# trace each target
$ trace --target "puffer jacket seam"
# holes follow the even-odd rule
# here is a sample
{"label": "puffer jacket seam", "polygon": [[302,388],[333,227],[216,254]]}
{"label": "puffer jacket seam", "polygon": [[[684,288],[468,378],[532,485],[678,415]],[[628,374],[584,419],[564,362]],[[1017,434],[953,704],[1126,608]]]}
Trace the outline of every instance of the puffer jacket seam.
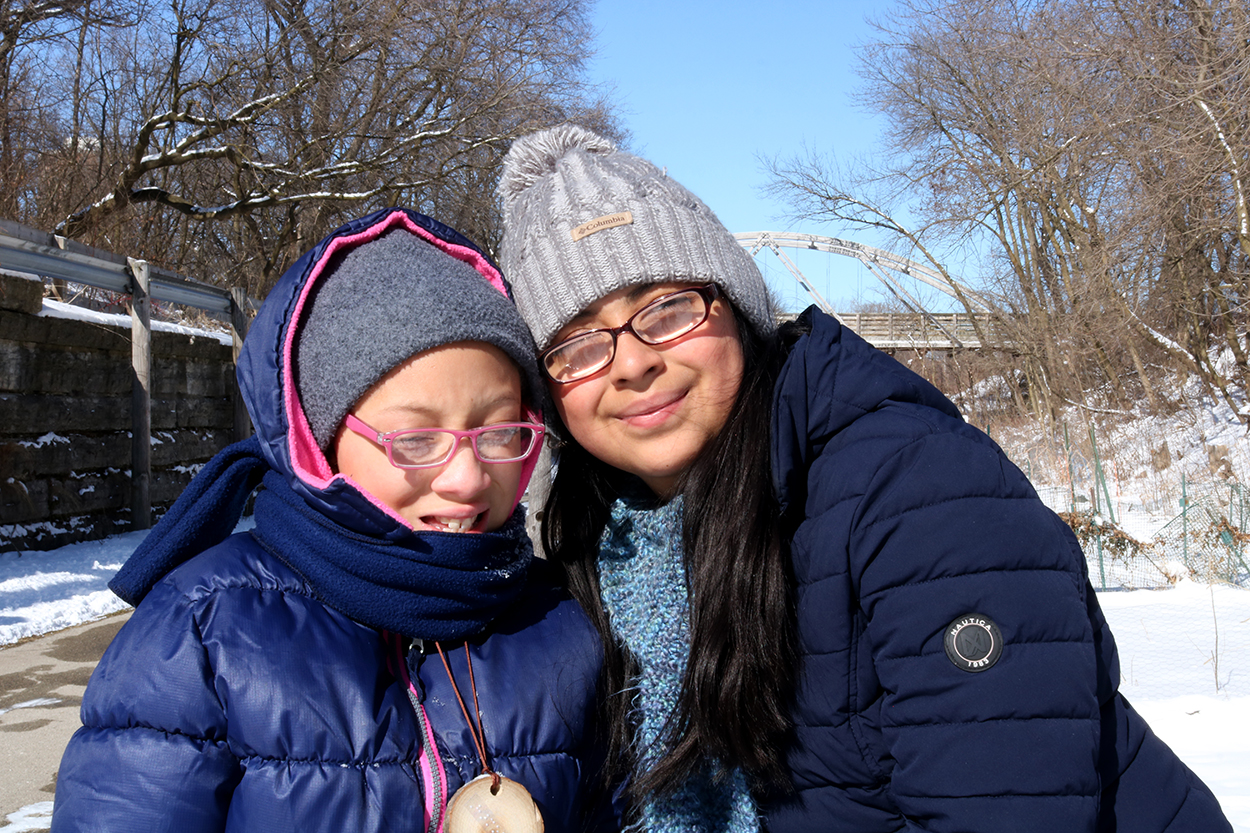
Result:
{"label": "puffer jacket seam", "polygon": [[884,781],[886,774],[872,755],[870,745],[864,735],[860,725],[862,706],[859,699],[858,674],[854,672],[859,663],[859,645],[863,624],[857,614],[854,619],[848,652],[848,672],[847,677],[849,714],[845,722],[854,738],[861,760],[873,777],[879,781]]}
{"label": "puffer jacket seam", "polygon": [[811,729],[838,729],[849,722],[850,718],[848,717],[840,721],[834,723],[816,722],[810,722],[796,721],[796,725]]}
{"label": "puffer jacket seam", "polygon": [[296,596],[302,598],[320,602],[313,594],[301,588],[287,587],[268,587],[253,582],[244,577],[232,577],[224,582],[196,588],[192,590],[177,589],[178,596],[190,604],[200,604],[209,599],[215,594],[233,591],[247,590],[263,593],[279,593],[283,595]]}
{"label": "puffer jacket seam", "polygon": [[[241,590],[252,590],[258,592],[275,592],[320,602],[308,586],[289,582],[276,586],[267,586],[257,581],[254,575],[197,575],[194,587],[181,587],[174,570],[164,577],[160,583],[169,586],[175,595],[189,605],[200,605],[218,593]],[[245,542],[235,541],[233,536],[214,546],[205,550],[223,548],[240,556],[249,549],[253,548],[270,556],[275,555],[254,536],[249,535]],[[291,569],[280,557],[277,561],[284,567]],[[294,576],[303,579],[292,570]]]}
{"label": "puffer jacket seam", "polygon": [[[581,756],[572,751],[555,749],[551,750],[523,751],[501,751],[491,748],[489,752],[491,761],[533,761],[540,758],[565,759],[581,763]],[[440,753],[443,757],[445,762],[449,762],[462,772],[473,771],[478,765],[479,760],[476,753],[471,754],[459,755],[446,748],[441,739],[436,739]]]}
{"label": "puffer jacket seam", "polygon": [[[829,420],[835,419],[832,415],[837,409],[828,408],[830,415],[821,427],[821,433],[830,437],[835,436],[864,417],[877,414],[899,419],[921,426],[920,430],[910,433],[910,440],[899,446],[888,456],[892,457],[932,438],[952,435],[943,431],[935,422],[935,418],[931,412],[935,412],[948,419],[955,419],[950,414],[942,414],[931,406],[905,400],[887,399],[875,406],[867,409],[859,405],[853,405],[830,395],[831,403],[844,405],[860,412],[854,419],[846,420],[845,415],[836,417],[836,425],[829,425]],[[916,408],[923,408],[923,412],[917,413]],[[825,454],[823,449],[817,457]],[[900,428],[898,433],[906,433]]]}
{"label": "puffer jacket seam", "polygon": [[970,799],[1011,799],[1024,798],[1047,799],[1058,799],[1090,801],[1096,800],[1096,796],[1087,794],[1075,793],[1046,793],[1006,792],[991,794],[970,794],[950,795],[926,794],[910,794],[891,791],[891,795],[900,795],[906,798],[914,798],[928,800],[932,799],[949,801],[953,800],[958,801]]}
{"label": "puffer jacket seam", "polygon": [[1186,788],[1185,795],[1176,808],[1175,812],[1162,829],[1162,833],[1168,833],[1172,826],[1180,816],[1183,809],[1193,796],[1194,792],[1191,781],[1186,778]]}
{"label": "puffer jacket seam", "polygon": [[1040,721],[1093,722],[1088,716],[1053,716],[1039,715],[1027,717],[991,717],[982,719],[959,721],[942,721],[907,723],[882,723],[883,728],[898,729],[960,727],[990,724],[1019,723],[1029,724]]}
{"label": "puffer jacket seam", "polygon": [[827,651],[819,651],[807,650],[803,651],[803,656],[822,657],[833,656],[839,654],[849,653],[850,649],[849,648],[841,648],[831,649]]}
{"label": "puffer jacket seam", "polygon": [[210,683],[205,686],[206,691],[211,693],[214,703],[222,716],[222,722],[225,727],[228,741],[229,733],[227,710],[215,683],[218,679],[217,669],[213,665],[211,654],[205,645],[204,632],[200,618],[204,610],[208,597],[203,600],[191,602],[188,598],[188,605],[190,609],[190,621],[195,633],[196,640],[203,655],[204,666],[208,670]]}
{"label": "puffer jacket seam", "polygon": [[[852,696],[858,684],[859,638],[868,627],[869,622],[866,613],[852,627],[852,640],[847,647],[846,665],[848,701],[848,714],[839,726],[845,725],[850,732],[861,761],[870,775],[885,794],[889,795],[891,783],[888,774],[874,757],[871,746],[858,724],[858,720],[862,718],[856,699]],[[847,500],[854,502],[850,514],[851,519],[861,518],[868,495],[866,491]],[[863,611],[864,607],[859,580],[852,578],[852,598],[859,611]],[[807,494],[812,494],[814,460],[808,464],[804,477]],[[808,519],[828,517],[832,509],[811,514]],[[853,520],[847,532],[848,540],[855,534],[857,523]],[[849,562],[845,574],[850,578],[852,571]],[[827,447],[817,456],[823,456],[829,452]]]}
{"label": "puffer jacket seam", "polygon": [[856,782],[818,783],[800,786],[795,784],[794,788],[797,793],[803,793],[833,789],[840,790],[860,790],[864,792],[886,791],[887,782],[882,781],[871,784],[864,784]]}
{"label": "puffer jacket seam", "polygon": [[970,493],[937,501],[917,504],[890,515],[874,518],[858,528],[862,530],[867,530],[879,524],[889,522],[922,510],[934,508],[969,500],[989,500],[1005,502],[1015,502],[1020,501],[1032,503],[1038,500],[1035,496],[1024,494],[1013,495]]}
{"label": "puffer jacket seam", "polygon": [[1115,773],[1115,780],[1106,782],[1102,784],[1104,792],[1112,783],[1117,783],[1122,776],[1124,772],[1126,772],[1132,767],[1145,744],[1146,736],[1142,735],[1127,762],[1119,767],[1119,771]]}
{"label": "puffer jacket seam", "polygon": [[846,576],[849,571],[843,570],[843,571],[805,580],[795,580],[796,587],[810,587],[823,582],[829,582],[839,580]]}
{"label": "puffer jacket seam", "polygon": [[209,737],[175,729],[169,729],[147,724],[137,723],[125,725],[118,724],[96,723],[83,723],[82,728],[92,731],[109,733],[135,731],[156,733],[168,737],[180,737],[188,740],[218,747],[229,750],[229,742],[225,739],[214,739]]}
{"label": "puffer jacket seam", "polygon": [[237,758],[242,762],[258,762],[284,764],[319,765],[327,765],[345,768],[352,768],[364,770],[376,766],[401,766],[410,765],[414,762],[408,758],[370,759],[366,761],[316,758],[300,758],[264,755],[242,755]]}
{"label": "puffer jacket seam", "polygon": [[978,576],[999,574],[1018,575],[1029,573],[1053,573],[1067,577],[1071,576],[1072,571],[1062,567],[1027,567],[1013,569],[1009,568],[976,570],[972,570],[949,575],[915,581],[910,581],[884,586],[879,589],[864,593],[862,598],[868,599],[887,591],[908,587],[918,587],[935,583]]}
{"label": "puffer jacket seam", "polygon": [[517,759],[527,759],[539,757],[562,757],[575,758],[576,756],[567,750],[553,749],[544,749],[523,752],[517,751],[502,753],[491,750],[490,756],[492,760],[506,759],[510,760]]}
{"label": "puffer jacket seam", "polygon": [[[938,409],[931,404],[926,404],[919,399],[887,398],[872,406],[867,406],[844,399],[829,391],[822,391],[822,395],[829,402],[828,413],[820,427],[822,432],[831,436],[838,434],[843,427],[849,425],[870,414],[886,411],[891,415],[924,426],[923,435],[915,438],[914,442],[923,441],[926,437],[939,435],[943,433],[935,423],[936,418],[956,419],[956,417]],[[841,409],[854,412],[854,417],[849,419],[845,413],[841,414],[836,413]],[[921,413],[915,412],[912,408],[921,408],[926,409]],[[777,385],[777,390],[783,386],[780,380]],[[935,418],[930,412],[941,416]]]}
{"label": "puffer jacket seam", "polygon": [[[1081,639],[1049,639],[1047,640],[1021,640],[1012,642],[1012,646],[1068,645],[1086,645],[1091,644],[1091,640]],[[931,651],[923,653],[884,657],[877,657],[876,662],[894,662],[947,656],[944,651]]]}

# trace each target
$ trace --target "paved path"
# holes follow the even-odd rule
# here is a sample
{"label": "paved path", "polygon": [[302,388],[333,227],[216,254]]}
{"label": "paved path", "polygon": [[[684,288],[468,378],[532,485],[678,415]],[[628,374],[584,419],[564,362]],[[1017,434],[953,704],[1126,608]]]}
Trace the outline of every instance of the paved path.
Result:
{"label": "paved path", "polygon": [[4,829],[6,816],[23,807],[52,800],[56,775],[62,753],[73,732],[80,726],[79,711],[82,696],[91,673],[108,644],[130,615],[128,611],[97,621],[0,648],[0,830]]}

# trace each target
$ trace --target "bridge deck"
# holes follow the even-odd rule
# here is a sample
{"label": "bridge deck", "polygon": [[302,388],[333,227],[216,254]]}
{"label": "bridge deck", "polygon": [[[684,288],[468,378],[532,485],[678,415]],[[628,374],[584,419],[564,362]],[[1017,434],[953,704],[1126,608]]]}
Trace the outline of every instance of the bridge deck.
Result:
{"label": "bridge deck", "polygon": [[[926,315],[907,313],[835,313],[835,317],[877,348],[884,350],[934,350],[979,349],[982,345],[971,315],[964,313],[933,313]],[[994,326],[989,314],[976,314],[976,323],[986,332],[993,332]]]}

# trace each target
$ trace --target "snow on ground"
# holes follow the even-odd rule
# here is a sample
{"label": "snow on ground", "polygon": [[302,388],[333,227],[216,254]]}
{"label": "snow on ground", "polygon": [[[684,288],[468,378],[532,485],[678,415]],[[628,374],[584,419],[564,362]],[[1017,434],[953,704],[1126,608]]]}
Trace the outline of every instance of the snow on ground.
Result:
{"label": "snow on ground", "polygon": [[[121,327],[128,330],[133,324],[129,315],[102,312],[45,298],[40,315],[45,317],[68,318]],[[205,329],[166,321],[152,320],[151,327],[152,331],[170,332],[199,337],[212,338],[227,346],[232,345],[233,341],[230,332],[209,331]]]}
{"label": "snow on ground", "polygon": [[[0,554],[0,646],[94,620],[130,607],[107,588],[107,583],[149,532],[135,531],[100,540],[69,545],[52,551],[34,551]],[[240,523],[236,531],[248,530],[255,524],[249,516]]]}
{"label": "snow on ground", "polygon": [[[1098,596],[1121,650],[1122,690],[1153,728],[1215,792],[1238,833],[1250,832],[1250,589],[1225,586],[1210,587],[1183,580],[1168,589],[1100,592]],[[131,532],[100,541],[67,546],[55,551],[0,554],[0,645],[99,618],[126,606],[106,589],[107,582],[147,532]],[[47,829],[51,805],[36,804],[9,816],[4,833]],[[250,518],[240,528],[250,528]]]}
{"label": "snow on ground", "polygon": [[[1240,587],[1202,584],[1186,578],[1184,569],[1171,570],[1172,555],[1152,550],[1152,557],[1170,577],[1156,569],[1148,583],[1141,580],[1146,573],[1109,558],[1100,564],[1092,547],[1086,546],[1091,576],[1119,649],[1122,691],[1153,728],[1215,792],[1237,833],[1250,833],[1250,590],[1243,574]],[[1097,425],[1099,454],[1109,480],[1098,512],[1139,542],[1149,542],[1176,517],[1183,494],[1191,503],[1204,480],[1226,490],[1250,481],[1250,438],[1230,408],[1186,387],[1176,394],[1187,406],[1171,418],[1141,417]],[[95,619],[126,607],[105,585],[147,532],[135,532],[51,551],[0,554],[0,645]],[[1093,508],[1092,453],[1065,441],[1062,429],[1052,438],[1040,437],[1036,426],[996,429],[993,436],[1032,478],[1044,500],[1057,512]],[[3,833],[46,830],[52,805],[43,802],[24,808],[0,823]],[[1067,421],[1073,441],[1089,428],[1077,413]],[[1238,504],[1227,490],[1217,496],[1227,510]],[[1154,586],[1155,589],[1124,590],[1125,586]]]}
{"label": "snow on ground", "polygon": [[143,531],[123,534],[108,539],[71,545],[53,551],[0,554],[0,645],[100,618],[128,606],[107,589],[107,582],[147,533]]}
{"label": "snow on ground", "polygon": [[29,805],[5,816],[7,824],[0,828],[7,833],[34,833],[34,831],[46,831],[50,829],[53,806],[53,802],[49,801]]}
{"label": "snow on ground", "polygon": [[1250,833],[1250,589],[1182,581],[1170,589],[1098,593],[1099,600],[1118,644],[1121,667],[1121,690],[1154,730],[1216,794],[1238,833]]}

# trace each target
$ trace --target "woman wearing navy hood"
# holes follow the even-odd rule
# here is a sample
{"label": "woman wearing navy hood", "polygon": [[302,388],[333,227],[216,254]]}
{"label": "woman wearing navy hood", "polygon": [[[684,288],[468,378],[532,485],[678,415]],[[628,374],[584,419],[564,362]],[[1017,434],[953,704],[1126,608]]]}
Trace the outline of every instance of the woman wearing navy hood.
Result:
{"label": "woman wearing navy hood", "polygon": [[701,201],[658,168],[582,128],[566,125],[520,138],[510,149],[501,179],[505,232],[501,254],[522,313],[535,336],[558,414],[559,458],[544,518],[544,545],[601,631],[606,651],[606,708],[621,766],[630,770],[637,829],[641,831],[931,833],[1214,833],[1231,830],[1212,794],[1149,729],[1119,691],[1116,647],[1087,578],[1085,559],[1070,529],[1043,505],[1022,473],[934,387],[814,308],[779,333],[762,276],[747,253]]}
{"label": "woman wearing navy hood", "polygon": [[[342,226],[298,261],[269,294],[246,339],[237,374],[257,435],[215,456],[117,575],[110,587],[138,607],[106,652],[83,697],[82,727],[70,742],[58,774],[53,830],[300,831],[583,830],[616,826],[608,803],[596,800],[602,758],[592,728],[601,647],[586,617],[532,556],[520,502],[542,441],[541,388],[531,339],[496,267],[460,234],[416,212],[392,208]],[[257,483],[254,530],[228,537]]]}

